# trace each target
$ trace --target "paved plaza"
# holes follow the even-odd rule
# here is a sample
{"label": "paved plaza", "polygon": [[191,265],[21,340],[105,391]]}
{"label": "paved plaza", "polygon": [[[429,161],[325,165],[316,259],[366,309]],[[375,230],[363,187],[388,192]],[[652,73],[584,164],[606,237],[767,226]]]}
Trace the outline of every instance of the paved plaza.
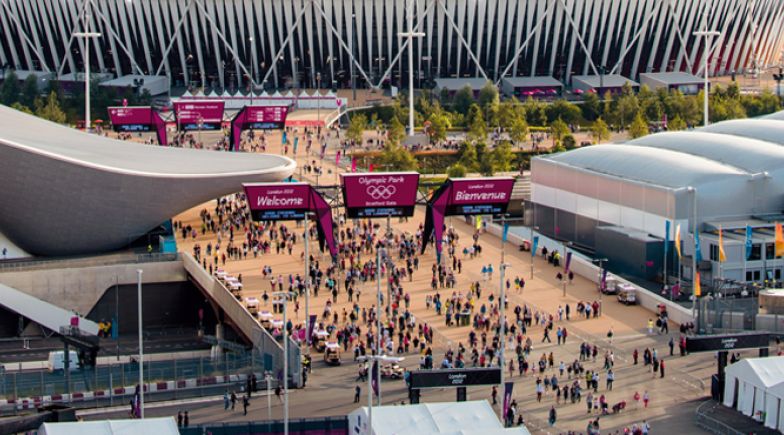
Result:
{"label": "paved plaza", "polygon": [[[701,433],[692,423],[693,410],[698,400],[708,395],[710,376],[715,370],[712,354],[670,357],[667,344],[671,336],[678,341],[678,325],[670,325],[670,336],[647,333],[647,322],[655,315],[638,306],[624,306],[608,296],[602,300],[602,316],[587,320],[578,316],[574,310],[577,303],[599,301],[599,295],[594,284],[578,275],[568,286],[565,298],[556,275],[560,270],[538,256],[534,263],[534,278],[530,280],[530,255],[507,243],[505,254],[508,280],[523,277],[527,283],[522,291],[516,291],[514,285],[508,293],[508,317],[514,320],[513,307],[526,304],[533,310],[557,317],[558,307],[572,306],[571,320],[556,320],[555,324],[568,330],[567,343],[559,346],[553,333],[551,343],[542,343],[542,327],[534,326],[527,331],[534,345],[529,357],[532,367],[542,354],[553,354],[554,368],[546,370],[545,375],[557,374],[560,361],[570,363],[578,358],[580,343],[585,342],[599,347],[597,359],[584,362],[585,370],[600,370],[600,384],[595,399],[604,394],[610,406],[622,401],[627,402],[626,409],[615,415],[601,416],[601,430],[620,428],[647,419],[653,427],[689,428],[689,433]],[[342,354],[343,366],[327,368],[314,353],[314,368],[306,388],[291,392],[292,418],[345,414],[354,408],[353,397],[358,368],[350,350]],[[516,370],[510,380],[515,382],[514,397],[530,429],[553,433],[584,430],[588,421],[598,416],[597,412],[587,413],[585,389],[581,403],[556,404],[556,396],[550,391],[537,403],[534,373],[520,376]],[[475,305],[488,304],[490,294],[498,297],[498,268],[501,258],[501,239],[488,234],[479,235],[482,254],[474,258],[462,255],[462,248],[470,245],[475,228],[461,217],[446,220],[459,236],[457,255],[462,261],[462,273],[456,274],[457,283],[454,289],[437,289],[445,299],[454,291],[466,295],[471,283],[479,282],[484,292]],[[431,246],[420,258],[419,269],[401,282],[405,293],[410,294],[412,312],[418,324],[423,322],[435,328],[433,352],[435,364],[439,364],[448,348],[455,350],[460,343],[467,347],[471,326],[445,326],[445,317],[426,307],[425,298],[436,293],[431,288],[431,269],[436,258]],[[269,279],[262,276],[262,267],[269,266],[276,277],[304,273],[303,244],[299,238],[291,253],[265,254],[243,260],[228,259],[222,267],[235,276],[241,274],[244,286],[241,296],[262,298],[264,291],[269,291]],[[225,421],[257,420],[266,418],[266,400],[253,399],[250,414],[223,412],[222,403],[191,405],[191,424]],[[320,184],[334,184],[334,150],[322,160],[314,155],[306,156],[301,145],[296,159],[300,165],[315,163],[323,168]],[[632,364],[632,354],[635,349],[642,355],[644,348],[655,349],[666,364],[666,376],[651,373],[650,366]],[[391,219],[395,234],[414,234],[424,219],[424,207],[417,207],[415,215],[406,221]],[[383,400],[385,404],[399,403],[407,398],[403,381],[383,381]],[[214,201],[186,211],[173,219],[198,229],[201,225],[200,212],[204,209],[214,214]],[[184,240],[178,235],[178,249],[192,253],[194,243],[204,246],[217,241],[216,234],[208,232]],[[359,306],[369,308],[375,304],[376,281],[359,282]],[[606,391],[604,360],[606,352],[613,353],[615,380],[613,391]],[[320,315],[330,295],[323,289],[309,300],[311,313]],[[455,400],[453,389],[423,392],[422,401]],[[352,306],[342,285],[332,312],[350,311]],[[280,152],[280,135],[276,132],[267,136],[267,152]],[[301,297],[298,311],[290,303],[288,317],[300,321],[305,319],[304,302]],[[469,398],[490,399],[490,388],[469,388]],[[403,365],[414,369],[421,359],[417,353],[407,353]],[[556,406],[558,418],[554,428],[548,428],[547,419],[551,406]],[[273,418],[282,418],[282,410],[277,398],[273,398]],[[650,398],[648,407],[634,400],[635,392],[642,396],[647,391]],[[495,270],[491,280],[481,273],[482,266],[491,264]],[[304,229],[293,222],[279,222],[300,234]],[[323,269],[329,261],[327,254],[316,254]],[[164,407],[149,412],[165,414],[173,409]],[[316,178],[303,172],[301,178],[315,183]],[[515,352],[507,346],[507,364]],[[565,373],[560,379],[560,386],[567,385]],[[311,240],[311,253],[315,252],[316,240]],[[362,382],[362,403],[365,399],[365,386]],[[614,335],[610,343],[607,334],[611,329]],[[367,254],[362,254],[361,262],[368,261]],[[385,220],[374,221],[383,227]],[[272,309],[269,303],[261,309]]]}

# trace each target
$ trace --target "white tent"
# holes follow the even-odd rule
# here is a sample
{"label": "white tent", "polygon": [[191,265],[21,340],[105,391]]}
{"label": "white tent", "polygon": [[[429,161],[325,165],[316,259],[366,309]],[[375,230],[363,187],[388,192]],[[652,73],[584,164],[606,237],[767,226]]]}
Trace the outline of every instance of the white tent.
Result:
{"label": "white tent", "polygon": [[724,394],[724,406],[733,407],[745,415],[753,417],[760,412],[766,412],[766,425],[775,428],[780,425],[778,421],[781,407],[781,402],[784,397],[784,357],[768,357],[743,359],[727,367]]}
{"label": "white tent", "polygon": [[161,435],[180,435],[175,420],[171,417],[164,418],[154,418],[127,420],[115,420],[61,423],[43,423],[38,430],[38,435],[135,435],[143,433]]}
{"label": "white tent", "polygon": [[784,432],[784,381],[783,381],[769,389],[769,392],[766,405],[766,411],[765,426],[774,429]]}
{"label": "white tent", "polygon": [[372,414],[372,428],[368,427],[367,407],[359,408],[348,415],[349,425],[353,435],[399,435],[415,433],[419,435],[530,435],[529,431],[523,426],[512,428],[505,428],[496,416],[494,411],[487,401],[434,403],[411,405],[374,407]]}

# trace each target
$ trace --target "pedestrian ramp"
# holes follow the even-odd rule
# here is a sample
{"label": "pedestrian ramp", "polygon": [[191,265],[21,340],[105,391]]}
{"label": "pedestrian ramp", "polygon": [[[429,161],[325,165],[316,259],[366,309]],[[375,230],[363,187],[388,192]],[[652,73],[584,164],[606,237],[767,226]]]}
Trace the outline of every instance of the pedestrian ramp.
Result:
{"label": "pedestrian ramp", "polygon": [[72,319],[74,316],[78,317],[78,327],[80,334],[96,336],[99,331],[98,324],[74,313],[74,312],[60,307],[32,296],[24,292],[0,283],[0,305],[27,318],[40,325],[59,334],[62,328],[70,328],[72,325]]}

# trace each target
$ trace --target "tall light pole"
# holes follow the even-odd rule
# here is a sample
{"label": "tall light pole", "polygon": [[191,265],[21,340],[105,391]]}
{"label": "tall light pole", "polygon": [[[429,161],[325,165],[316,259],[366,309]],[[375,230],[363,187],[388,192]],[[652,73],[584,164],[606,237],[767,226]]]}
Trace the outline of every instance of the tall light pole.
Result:
{"label": "tall light pole", "polygon": [[317,128],[318,136],[320,136],[321,130],[320,105],[321,107],[321,94],[320,90],[321,78],[321,73],[317,71],[316,78],[317,85],[316,94],[317,110],[318,124]]}
{"label": "tall light pole", "polygon": [[[76,32],[72,34],[75,37],[84,39],[84,55],[85,77],[85,131],[89,133],[91,125],[90,94],[90,47],[91,39],[100,37],[102,33],[94,32],[90,32],[90,17],[89,10],[86,10],[84,14],[84,32]],[[91,1],[87,1],[85,6],[87,9],[91,5]]]}
{"label": "tall light pole", "polygon": [[399,33],[399,36],[409,39],[408,52],[409,86],[409,136],[414,136],[414,73],[413,69],[414,65],[413,58],[413,48],[414,38],[420,38],[425,36],[425,32],[413,32],[413,21],[415,4],[412,0],[408,5],[408,31],[406,32]]}
{"label": "tall light pole", "polygon": [[697,31],[693,33],[696,36],[705,36],[704,61],[704,90],[703,88],[704,96],[704,126],[709,125],[709,58],[712,52],[711,41],[711,37],[716,36],[720,36],[722,32],[716,31],[701,30],[703,31]]}
{"label": "tall light pole", "polygon": [[305,212],[304,217],[304,245],[305,267],[305,274],[304,278],[305,286],[305,315],[307,338],[306,336],[307,354],[310,357],[311,341],[313,331],[310,330],[309,298],[310,288],[310,270],[309,247],[309,219],[308,212]]}
{"label": "tall light pole", "polygon": [[689,185],[686,190],[692,194],[692,223],[693,245],[694,246],[692,258],[692,297],[693,301],[692,308],[692,316],[696,319],[697,296],[695,292],[695,286],[697,275],[697,239],[697,189]]}
{"label": "tall light pole", "polygon": [[[372,393],[372,367],[373,363],[379,364],[377,371],[379,374],[381,370],[380,363],[385,362],[392,363],[401,361],[405,358],[399,357],[392,357],[385,355],[378,354],[376,355],[367,355],[358,357],[358,361],[367,363],[367,369],[368,373],[367,377],[368,381],[368,426],[370,430],[372,434],[372,410],[373,406]],[[377,382],[380,396],[381,383]]]}
{"label": "tall light pole", "polygon": [[564,273],[562,277],[562,296],[566,298],[567,272],[568,274],[567,265],[567,261],[568,255],[567,250],[570,245],[574,244],[570,241],[564,240],[563,244],[564,254],[563,252],[564,258]]}
{"label": "tall light pole", "polygon": [[144,366],[143,337],[143,326],[142,303],[142,281],[143,269],[137,269],[137,300],[138,322],[138,335],[139,357],[139,402],[140,418],[144,419],[144,376],[143,372]]}
{"label": "tall light pole", "polygon": [[350,67],[350,79],[352,90],[353,99],[352,104],[356,104],[356,90],[354,78],[354,34],[355,26],[354,22],[356,17],[352,12],[351,17],[351,34],[349,52],[350,50],[350,57],[349,61]]}
{"label": "tall light pole", "polygon": [[293,292],[274,292],[272,297],[277,297],[283,301],[283,329],[284,355],[284,372],[283,376],[284,392],[284,435],[289,435],[289,408],[288,385],[288,361],[289,357],[288,346],[288,340],[289,340],[287,324],[287,306],[289,298],[293,296]]}

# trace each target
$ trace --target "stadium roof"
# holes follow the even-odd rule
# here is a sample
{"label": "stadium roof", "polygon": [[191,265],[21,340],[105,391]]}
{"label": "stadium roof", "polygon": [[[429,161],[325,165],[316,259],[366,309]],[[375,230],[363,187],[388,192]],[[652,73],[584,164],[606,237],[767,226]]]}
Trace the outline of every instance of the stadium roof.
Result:
{"label": "stadium roof", "polygon": [[436,84],[436,88],[443,89],[447,89],[453,91],[457,91],[462,89],[466,86],[470,87],[474,90],[478,90],[485,86],[490,80],[483,78],[439,78],[435,80]]}
{"label": "stadium roof", "polygon": [[636,87],[640,85],[633,80],[618,74],[606,74],[604,75],[576,75],[572,76],[573,82],[581,82],[586,85],[593,88],[615,88],[624,86],[627,82],[631,84],[631,86]]}
{"label": "stadium roof", "polygon": [[[777,144],[778,145],[784,145],[784,123],[777,119],[773,116],[783,113],[779,112],[762,118],[730,120],[708,125],[710,126],[700,128],[699,131],[724,134],[761,140]],[[784,120],[784,116],[780,119]]]}
{"label": "stadium roof", "polygon": [[640,79],[642,82],[646,78],[660,82],[667,85],[701,84],[705,81],[701,78],[685,72],[679,72],[675,71],[673,72],[645,73],[640,73]]}

